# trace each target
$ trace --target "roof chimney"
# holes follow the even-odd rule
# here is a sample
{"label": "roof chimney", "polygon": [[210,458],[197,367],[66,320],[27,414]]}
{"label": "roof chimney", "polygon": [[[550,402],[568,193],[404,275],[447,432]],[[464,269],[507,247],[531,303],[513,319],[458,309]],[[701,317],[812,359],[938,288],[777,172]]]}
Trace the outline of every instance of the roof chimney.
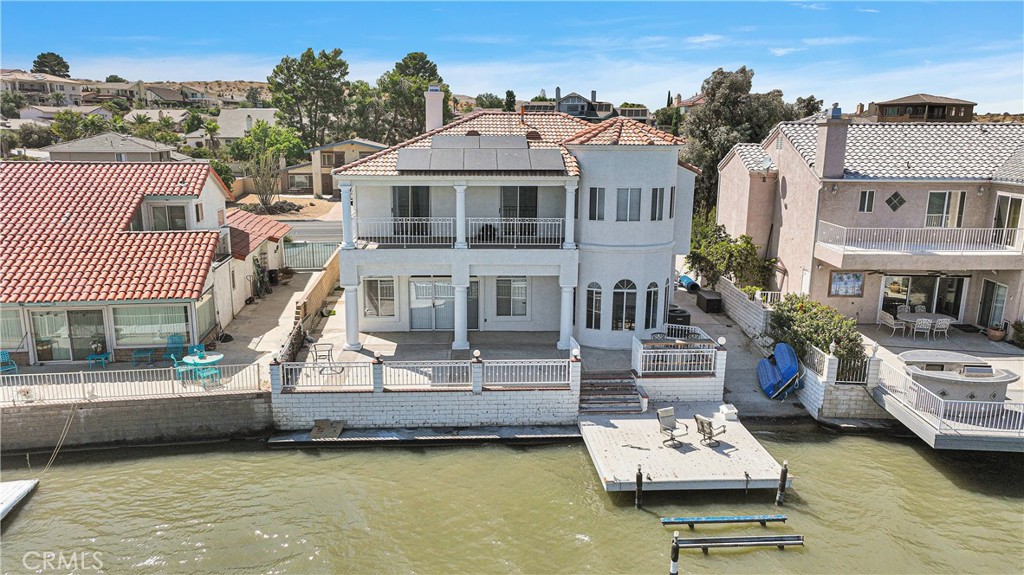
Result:
{"label": "roof chimney", "polygon": [[561,94],[560,87],[556,86],[555,96],[555,100],[560,100],[561,98]]}
{"label": "roof chimney", "polygon": [[591,100],[592,102],[596,102],[597,101],[596,90],[592,90],[591,93]]}
{"label": "roof chimney", "polygon": [[675,96],[674,101],[674,106],[676,107],[680,107],[682,101],[681,94],[677,93]]}
{"label": "roof chimney", "polygon": [[856,113],[859,115],[864,113],[864,104],[862,103],[858,103],[856,109]]}
{"label": "roof chimney", "polygon": [[424,94],[425,98],[426,112],[425,131],[429,132],[443,126],[444,122],[443,117],[443,106],[444,94],[439,84],[431,84],[428,89]]}
{"label": "roof chimney", "polygon": [[817,121],[817,145],[814,166],[815,171],[820,178],[843,178],[844,174],[846,148],[848,129],[851,123],[849,119],[843,119],[838,104],[834,104],[828,112],[827,118]]}
{"label": "roof chimney", "polygon": [[249,132],[252,128],[253,121],[252,116],[247,114],[246,119],[246,132]]}

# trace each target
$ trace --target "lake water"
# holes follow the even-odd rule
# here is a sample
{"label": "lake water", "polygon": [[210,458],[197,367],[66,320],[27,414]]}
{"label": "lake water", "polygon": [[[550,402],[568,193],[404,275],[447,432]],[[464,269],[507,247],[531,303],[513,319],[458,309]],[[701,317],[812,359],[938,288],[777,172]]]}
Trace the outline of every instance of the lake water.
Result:
{"label": "lake water", "polygon": [[[186,446],[70,452],[61,455],[28,503],[5,522],[1,545],[3,573],[27,572],[22,561],[39,568],[38,552],[97,552],[107,573],[666,573],[672,531],[659,525],[659,516],[786,513],[787,524],[697,527],[696,536],[803,533],[807,546],[779,549],[681,551],[681,572],[780,573],[1021,573],[1024,569],[1024,458],[1014,454],[936,453],[917,440],[841,435],[803,424],[746,425],[778,460],[789,459],[794,482],[782,509],[773,506],[774,492],[645,493],[645,510],[633,509],[632,493],[605,494],[582,444],[530,448],[498,446],[399,449],[268,451],[257,441]],[[3,459],[3,480],[36,477],[47,457],[36,455],[30,472],[23,456]]]}

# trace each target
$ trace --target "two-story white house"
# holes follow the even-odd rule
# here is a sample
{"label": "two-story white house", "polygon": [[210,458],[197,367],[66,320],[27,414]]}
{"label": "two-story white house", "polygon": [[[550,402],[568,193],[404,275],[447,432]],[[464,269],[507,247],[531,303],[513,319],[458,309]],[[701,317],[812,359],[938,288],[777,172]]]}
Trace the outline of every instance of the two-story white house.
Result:
{"label": "two-story white house", "polygon": [[481,110],[442,127],[440,101],[427,91],[427,130],[424,134],[332,171],[344,205],[340,282],[346,291],[346,349],[360,349],[360,331],[452,331],[452,349],[469,349],[469,331],[559,332],[558,348],[569,349],[571,336],[581,345],[628,350],[634,336],[662,330],[671,296],[674,255],[689,251],[694,173],[678,164],[681,140],[632,120],[617,117],[596,125],[559,112],[511,113]]}

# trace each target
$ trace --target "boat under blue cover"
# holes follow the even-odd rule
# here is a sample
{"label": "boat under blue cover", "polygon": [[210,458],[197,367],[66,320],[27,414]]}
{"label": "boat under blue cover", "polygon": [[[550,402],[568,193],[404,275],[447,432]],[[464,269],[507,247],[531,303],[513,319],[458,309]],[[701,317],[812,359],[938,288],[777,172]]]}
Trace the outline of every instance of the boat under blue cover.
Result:
{"label": "boat under blue cover", "polygon": [[775,346],[773,355],[758,362],[757,371],[760,387],[770,399],[785,399],[791,391],[795,390],[799,385],[799,362],[792,347],[785,343],[779,343]]}

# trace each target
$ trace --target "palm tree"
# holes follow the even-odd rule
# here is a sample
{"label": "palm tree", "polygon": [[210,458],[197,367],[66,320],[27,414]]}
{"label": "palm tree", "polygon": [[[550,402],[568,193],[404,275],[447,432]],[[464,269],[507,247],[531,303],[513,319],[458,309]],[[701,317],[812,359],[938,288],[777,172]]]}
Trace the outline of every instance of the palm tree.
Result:
{"label": "palm tree", "polygon": [[83,137],[87,137],[101,134],[109,130],[110,125],[102,116],[95,114],[90,114],[83,119],[82,126],[82,131]]}
{"label": "palm tree", "polygon": [[135,129],[139,128],[148,124],[152,121],[150,117],[144,114],[136,113],[130,118],[131,127]]}
{"label": "palm tree", "polygon": [[216,136],[219,131],[219,125],[213,120],[208,120],[204,123],[203,128],[209,141],[210,149],[215,152],[217,145]]}
{"label": "palm tree", "polygon": [[158,122],[161,131],[171,132],[175,132],[176,125],[173,119],[169,116],[165,115],[160,115]]}
{"label": "palm tree", "polygon": [[55,106],[63,106],[66,102],[66,94],[59,92],[54,92],[49,95],[49,98]]}
{"label": "palm tree", "polygon": [[115,115],[111,121],[110,126],[113,131],[123,134],[126,134],[130,132],[130,129],[121,116]]}

